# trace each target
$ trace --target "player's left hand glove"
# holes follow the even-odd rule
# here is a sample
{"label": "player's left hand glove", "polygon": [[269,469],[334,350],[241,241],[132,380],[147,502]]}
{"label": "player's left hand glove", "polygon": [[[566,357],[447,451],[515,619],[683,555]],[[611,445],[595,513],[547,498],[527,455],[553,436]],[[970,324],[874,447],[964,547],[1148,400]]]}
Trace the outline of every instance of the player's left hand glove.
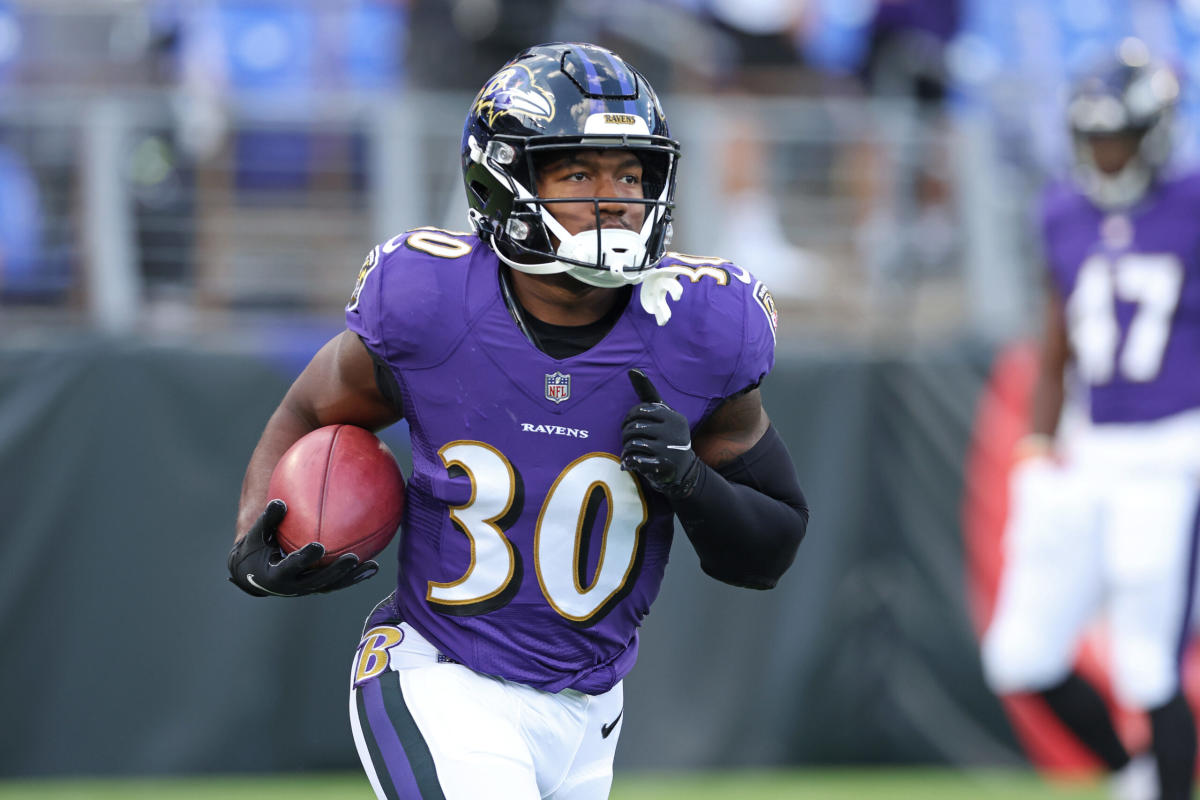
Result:
{"label": "player's left hand glove", "polygon": [[641,370],[631,369],[628,374],[640,402],[629,411],[623,423],[621,460],[624,468],[641,476],[656,490],[673,500],[683,499],[690,495],[701,472],[701,462],[691,447],[690,426],[685,416],[667,406],[650,380]]}
{"label": "player's left hand glove", "polygon": [[227,559],[231,582],[247,593],[257,597],[274,596],[288,597],[342,589],[373,576],[379,568],[375,561],[360,562],[354,554],[345,554],[324,567],[316,564],[326,551],[320,543],[312,543],[284,556],[277,541],[277,528],[287,510],[283,500],[271,501],[245,536],[236,542]]}

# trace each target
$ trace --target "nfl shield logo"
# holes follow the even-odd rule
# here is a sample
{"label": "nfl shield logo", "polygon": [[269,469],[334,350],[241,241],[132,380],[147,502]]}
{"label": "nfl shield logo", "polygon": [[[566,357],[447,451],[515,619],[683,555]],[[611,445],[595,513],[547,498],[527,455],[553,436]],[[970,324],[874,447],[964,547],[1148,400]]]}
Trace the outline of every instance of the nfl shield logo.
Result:
{"label": "nfl shield logo", "polygon": [[545,397],[550,400],[556,403],[560,403],[570,398],[571,380],[570,375],[557,372],[545,375]]}

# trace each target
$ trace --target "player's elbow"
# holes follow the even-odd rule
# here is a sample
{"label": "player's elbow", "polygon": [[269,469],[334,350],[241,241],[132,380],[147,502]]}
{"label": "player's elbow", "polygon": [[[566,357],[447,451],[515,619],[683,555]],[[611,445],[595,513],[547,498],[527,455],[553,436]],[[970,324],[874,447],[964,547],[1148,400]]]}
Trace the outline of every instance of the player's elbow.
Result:
{"label": "player's elbow", "polygon": [[763,591],[775,588],[790,564],[790,559],[784,564],[770,563],[738,564],[701,562],[701,568],[709,576],[724,583],[737,587]]}
{"label": "player's elbow", "polygon": [[759,590],[773,589],[794,562],[799,546],[805,535],[808,521],[808,508],[797,509],[796,518],[787,525],[777,527],[769,537],[760,538],[754,547],[748,547],[737,552],[726,553],[723,558],[701,558],[701,567],[704,572],[717,580],[738,587]]}
{"label": "player's elbow", "polygon": [[732,571],[724,567],[715,567],[701,563],[702,570],[711,577],[724,583],[737,587],[763,591],[772,589],[776,586],[781,575],[766,576]]}

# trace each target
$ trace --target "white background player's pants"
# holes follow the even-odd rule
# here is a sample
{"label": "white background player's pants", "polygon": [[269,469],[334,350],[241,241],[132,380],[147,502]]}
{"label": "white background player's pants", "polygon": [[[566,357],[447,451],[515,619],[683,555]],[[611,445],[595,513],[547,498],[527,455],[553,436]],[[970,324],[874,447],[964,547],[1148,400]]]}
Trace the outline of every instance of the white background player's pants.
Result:
{"label": "white background player's pants", "polygon": [[1200,449],[1200,416],[1194,413],[1143,426],[1102,426],[1080,434],[1070,466],[1061,467],[1045,460],[1022,463],[1014,471],[1010,487],[1010,514],[1005,535],[1005,564],[994,617],[983,642],[983,663],[988,682],[997,693],[1043,690],[1066,678],[1085,628],[1100,612],[1107,624],[1113,682],[1119,701],[1131,708],[1152,709],[1168,701],[1178,689],[1181,653],[1186,640],[1194,594]]}
{"label": "white background player's pants", "polygon": [[464,666],[439,659],[436,649],[406,623],[373,627],[365,635],[354,662],[349,714],[359,755],[377,798],[488,800],[601,800],[610,794],[613,759],[623,717],[621,683],[603,695],[590,696],[571,690],[553,694],[474,672]]}

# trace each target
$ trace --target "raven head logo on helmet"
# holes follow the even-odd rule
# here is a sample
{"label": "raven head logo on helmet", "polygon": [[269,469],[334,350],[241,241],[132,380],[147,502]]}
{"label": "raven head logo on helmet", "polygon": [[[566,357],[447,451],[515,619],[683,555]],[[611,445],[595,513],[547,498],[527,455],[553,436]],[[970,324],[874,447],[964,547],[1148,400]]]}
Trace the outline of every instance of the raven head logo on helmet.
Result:
{"label": "raven head logo on helmet", "polygon": [[1138,39],[1128,38],[1121,42],[1115,58],[1082,78],[1072,90],[1067,111],[1075,152],[1075,176],[1083,192],[1099,207],[1106,210],[1125,208],[1139,201],[1146,193],[1170,155],[1170,129],[1180,87],[1174,72],[1167,65],[1152,60],[1146,46]]}
{"label": "raven head logo on helmet", "polygon": [[514,64],[499,71],[482,89],[476,99],[472,113],[484,120],[487,126],[494,127],[496,118],[505,114],[517,115],[532,120],[548,122],[555,116],[554,95],[547,89],[537,85],[536,76],[525,64]]}
{"label": "raven head logo on helmet", "polygon": [[[669,241],[679,146],[669,135],[666,119],[656,94],[643,75],[612,51],[586,43],[553,43],[532,47],[518,54],[487,81],[471,105],[462,136],[462,165],[471,222],[482,240],[511,268],[533,274],[566,273],[592,286],[611,287],[642,282],[657,266]],[[578,150],[631,152],[642,166],[641,197],[539,198],[538,167]],[[645,215],[636,230],[613,228],[602,223],[601,206],[603,202],[642,206]],[[584,203],[595,213],[595,225],[573,234],[560,223],[551,210],[563,203]]]}

